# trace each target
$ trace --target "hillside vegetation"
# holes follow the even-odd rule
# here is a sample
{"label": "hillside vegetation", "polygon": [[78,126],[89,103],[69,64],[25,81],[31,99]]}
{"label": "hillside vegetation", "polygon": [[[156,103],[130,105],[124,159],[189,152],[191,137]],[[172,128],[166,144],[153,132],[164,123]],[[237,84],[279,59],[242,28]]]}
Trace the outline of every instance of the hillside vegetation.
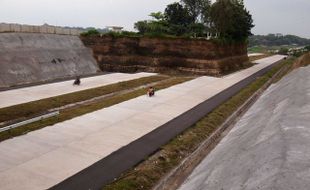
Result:
{"label": "hillside vegetation", "polygon": [[272,34],[267,34],[269,35],[256,35],[249,37],[249,47],[260,46],[282,46],[286,45],[305,46],[310,45],[310,39],[303,38],[293,35]]}
{"label": "hillside vegetation", "polygon": [[[248,10],[244,6],[243,0],[216,0],[213,4],[211,0],[180,0],[180,1],[172,3],[166,6],[164,12],[153,12],[149,15],[152,19],[139,21],[134,24],[134,28],[139,32],[132,32],[124,31],[117,34],[109,33],[100,35],[113,35],[113,37],[146,37],[144,36],[153,37],[166,37],[173,38],[177,37],[184,38],[191,38],[216,39],[225,42],[246,42],[251,32],[252,27],[254,27],[252,16]],[[87,32],[82,33],[82,36],[86,37],[87,36],[98,35],[99,31],[92,29]]]}

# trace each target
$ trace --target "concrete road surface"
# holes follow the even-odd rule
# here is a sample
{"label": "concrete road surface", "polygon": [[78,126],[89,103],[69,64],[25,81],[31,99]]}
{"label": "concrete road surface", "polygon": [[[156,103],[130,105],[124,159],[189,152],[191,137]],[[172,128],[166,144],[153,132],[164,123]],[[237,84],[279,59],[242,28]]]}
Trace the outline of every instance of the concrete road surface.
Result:
{"label": "concrete road surface", "polygon": [[178,190],[273,190],[306,190],[310,189],[310,65],[306,68],[300,68],[291,73],[275,85],[271,86],[255,104],[241,119],[234,128],[220,143],[203,161],[193,172]]}
{"label": "concrete road surface", "polygon": [[264,55],[263,53],[252,53],[248,54],[248,57],[252,57]]}
{"label": "concrete road surface", "polygon": [[203,77],[156,92],[155,97],[150,98],[145,95],[104,109],[100,110],[51,126],[0,143],[0,187],[5,190],[10,189],[27,189],[32,190],[49,188],[74,175],[114,152],[156,129],[217,94],[260,70],[265,68],[282,59],[282,56],[275,56],[268,59],[264,59],[261,64],[258,64],[252,67],[223,78]]}
{"label": "concrete road surface", "polygon": [[24,103],[57,96],[61,95],[80,91],[107,85],[120,82],[125,81],[136,79],[149,76],[155,75],[157,74],[149,73],[126,74],[124,73],[112,73],[114,74],[109,74],[81,79],[81,86],[73,86],[73,80],[55,83],[47,84],[36,86],[23,88],[12,90],[4,91],[0,92],[0,108],[2,108]]}

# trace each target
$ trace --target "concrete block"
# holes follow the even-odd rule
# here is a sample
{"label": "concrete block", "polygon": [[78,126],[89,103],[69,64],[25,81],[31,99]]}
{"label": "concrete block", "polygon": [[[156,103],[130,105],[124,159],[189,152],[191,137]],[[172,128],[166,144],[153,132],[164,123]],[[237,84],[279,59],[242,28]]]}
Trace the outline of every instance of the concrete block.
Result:
{"label": "concrete block", "polygon": [[68,35],[72,34],[71,33],[71,30],[70,32],[71,29],[66,29],[66,27],[63,31],[63,34]]}
{"label": "concrete block", "polygon": [[[100,158],[97,155],[84,152],[66,147],[63,147],[50,152],[40,157],[41,158],[34,159],[20,166],[21,170],[26,170],[38,175],[43,176],[46,178],[53,179],[54,183],[62,180],[66,178],[89,166],[96,162]],[[47,186],[43,189],[47,189],[51,186]]]}
{"label": "concrete block", "polygon": [[11,30],[10,24],[2,23],[0,25],[0,32],[10,32]]}
{"label": "concrete block", "polygon": [[25,136],[26,139],[31,140],[36,143],[39,144],[47,144],[51,146],[57,146],[55,147],[63,146],[79,138],[76,136],[72,134],[62,134],[58,132],[54,132],[46,130],[47,129],[43,129],[41,130],[32,132]]}
{"label": "concrete block", "polygon": [[32,26],[32,32],[35,33],[40,33],[40,30],[41,26]]}
{"label": "concrete block", "polygon": [[21,25],[21,32],[27,33],[31,33],[32,31],[31,30],[31,26],[27,25]]}
{"label": "concrete block", "polygon": [[47,26],[47,33],[51,34],[55,34],[56,32],[56,27],[51,26]]}
{"label": "concrete block", "polygon": [[101,136],[97,136],[91,136],[91,141],[90,138],[81,139],[80,141],[76,141],[66,146],[66,147],[71,149],[75,149],[79,151],[86,152],[88,153],[97,155],[103,158],[109,155],[117,149],[118,149],[123,145],[120,145],[104,142],[104,139],[107,140]]}
{"label": "concrete block", "polygon": [[0,143],[0,162],[8,163],[11,165],[16,166],[23,163],[40,156],[56,148],[56,146],[50,145],[45,143],[44,141],[39,143],[33,139],[25,138],[27,137],[23,136],[18,138],[18,142],[16,139],[11,139]]}
{"label": "concrete block", "polygon": [[18,189],[31,190],[37,190],[46,189],[54,184],[54,180],[34,173],[25,169],[18,168],[14,168],[4,173],[0,173],[0,177],[1,181],[0,183],[1,187],[1,190],[14,190]]}
{"label": "concrete block", "polygon": [[40,29],[40,33],[44,33],[42,34],[48,33],[48,26],[42,25],[44,26],[40,26],[39,29]]}
{"label": "concrete block", "polygon": [[17,24],[13,24],[9,25],[11,26],[11,32],[21,32],[22,28],[21,30],[21,25]]}
{"label": "concrete block", "polygon": [[185,112],[183,111],[185,110],[169,105],[171,104],[163,104],[156,106],[152,108],[149,112],[151,113],[158,114],[164,114],[171,117],[172,119]]}
{"label": "concrete block", "polygon": [[60,35],[64,34],[64,29],[60,27],[55,27],[55,34],[60,34]]}
{"label": "concrete block", "polygon": [[80,35],[80,31],[76,29],[70,29],[70,35],[74,35],[79,36]]}
{"label": "concrete block", "polygon": [[97,114],[97,117],[100,117],[110,123],[113,124],[122,120],[125,120],[129,118],[134,116],[134,115],[138,113],[138,111],[121,107],[120,107],[116,105],[115,106],[108,108],[102,109],[95,113],[96,116]]}
{"label": "concrete block", "polygon": [[[118,105],[117,107],[119,107],[123,108],[130,109],[138,111],[142,111],[146,112],[156,105],[157,105],[157,102],[153,101],[148,101],[144,100],[150,97],[145,96],[145,97],[145,98],[134,99],[129,101],[123,102],[123,103]],[[155,99],[155,98],[156,97],[152,98]]]}

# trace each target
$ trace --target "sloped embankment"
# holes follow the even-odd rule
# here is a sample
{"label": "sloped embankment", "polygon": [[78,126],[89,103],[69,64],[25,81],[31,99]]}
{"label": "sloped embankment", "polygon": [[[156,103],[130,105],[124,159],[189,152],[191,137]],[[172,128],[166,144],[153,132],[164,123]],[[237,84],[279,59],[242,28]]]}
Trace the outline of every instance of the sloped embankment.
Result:
{"label": "sloped embankment", "polygon": [[173,38],[137,37],[87,36],[89,37],[80,37],[86,46],[92,48],[94,53],[94,56],[102,70],[107,71],[136,72],[136,71],[159,72],[179,71],[184,73],[208,75],[218,76],[235,71],[247,66],[249,63],[246,44],[221,44],[206,40]]}
{"label": "sloped embankment", "polygon": [[310,52],[307,53],[302,56],[295,62],[294,67],[295,68],[301,67],[302,66],[306,66],[310,65]]}
{"label": "sloped embankment", "polygon": [[90,49],[86,48],[77,36],[60,35],[50,34],[9,33],[8,33],[0,33],[0,87],[6,87],[32,83],[35,83],[70,77],[77,75],[84,75],[93,74],[99,71],[96,61],[93,57]]}

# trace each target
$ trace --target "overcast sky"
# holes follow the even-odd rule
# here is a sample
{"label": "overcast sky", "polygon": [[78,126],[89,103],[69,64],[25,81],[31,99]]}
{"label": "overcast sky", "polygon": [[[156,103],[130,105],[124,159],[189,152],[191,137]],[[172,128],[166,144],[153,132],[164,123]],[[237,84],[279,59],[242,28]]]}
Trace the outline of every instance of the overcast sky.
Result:
{"label": "overcast sky", "polygon": [[[0,0],[0,22],[42,25],[46,23],[53,25],[66,26],[79,26],[86,27],[91,26],[103,28],[112,25],[123,26],[128,30],[133,30],[133,25],[135,21],[148,19],[149,12],[163,11],[167,4],[177,1],[175,0]],[[293,34],[305,37],[310,38],[310,0],[245,0],[246,7],[253,15],[255,26],[253,30],[253,34],[263,34],[274,33]]]}

